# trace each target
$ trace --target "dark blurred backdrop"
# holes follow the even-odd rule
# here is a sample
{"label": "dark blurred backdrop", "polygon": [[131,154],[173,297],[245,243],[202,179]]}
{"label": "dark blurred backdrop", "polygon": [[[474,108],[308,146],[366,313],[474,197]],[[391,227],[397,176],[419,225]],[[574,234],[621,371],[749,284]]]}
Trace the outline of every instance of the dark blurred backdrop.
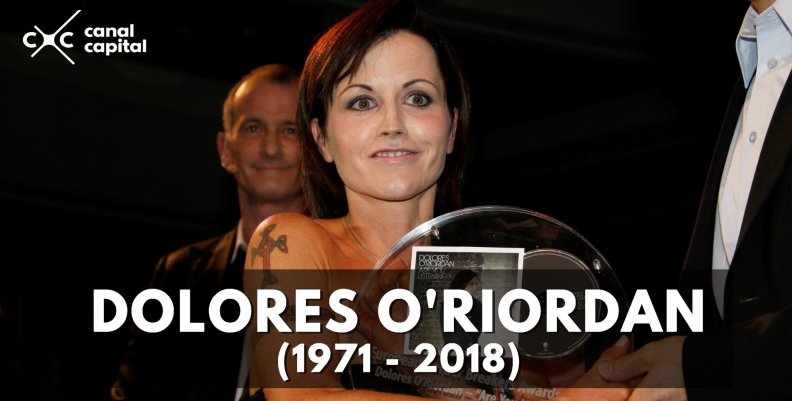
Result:
{"label": "dark blurred backdrop", "polygon": [[[128,338],[125,330],[103,335],[91,335],[91,288],[111,288],[133,295],[145,287],[158,258],[168,250],[227,231],[237,222],[234,180],[219,167],[214,141],[221,124],[221,105],[230,86],[247,71],[261,64],[279,62],[300,68],[312,42],[328,27],[362,3],[349,0],[314,0],[164,4],[160,2],[3,2],[0,13],[0,216],[3,232],[0,278],[0,398],[105,399]],[[576,228],[605,255],[628,289],[673,287],[684,257],[706,171],[728,97],[739,75],[733,44],[747,1],[691,2],[687,3],[629,0],[437,0],[424,3],[432,18],[459,51],[472,87],[473,107],[471,163],[467,171],[466,203],[516,205],[548,214]],[[147,54],[90,55],[82,51],[84,27],[135,25],[136,39],[147,39]],[[73,67],[53,48],[44,49],[33,59],[21,38],[35,26],[52,33],[78,9],[83,11],[64,29],[74,31]]]}

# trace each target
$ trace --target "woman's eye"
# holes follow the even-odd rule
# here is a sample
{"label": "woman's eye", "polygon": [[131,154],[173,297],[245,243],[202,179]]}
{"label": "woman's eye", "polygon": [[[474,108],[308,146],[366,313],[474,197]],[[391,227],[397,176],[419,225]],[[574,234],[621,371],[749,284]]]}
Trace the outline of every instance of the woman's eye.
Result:
{"label": "woman's eye", "polygon": [[407,101],[409,105],[420,107],[425,107],[431,103],[431,99],[426,95],[419,93],[415,93],[408,96]]}
{"label": "woman's eye", "polygon": [[284,127],[284,132],[288,135],[296,135],[297,133],[297,129],[294,127],[286,127],[285,129]]}
{"label": "woman's eye", "polygon": [[354,110],[361,111],[367,110],[373,108],[375,104],[372,99],[366,98],[356,98],[350,103],[349,108]]}

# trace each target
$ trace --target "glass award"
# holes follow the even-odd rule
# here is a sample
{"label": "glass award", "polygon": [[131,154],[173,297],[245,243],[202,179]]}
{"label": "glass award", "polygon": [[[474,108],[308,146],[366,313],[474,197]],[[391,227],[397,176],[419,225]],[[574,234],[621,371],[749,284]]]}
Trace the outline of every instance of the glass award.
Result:
{"label": "glass award", "polygon": [[[409,332],[397,333],[363,323],[359,330],[348,335],[347,341],[370,342],[378,351],[373,353],[374,372],[349,372],[349,387],[414,394],[443,399],[482,398],[494,395],[500,398],[547,399],[557,395],[554,389],[572,386],[604,351],[618,340],[627,302],[620,283],[607,261],[591,243],[569,226],[548,216],[530,210],[505,206],[481,206],[454,211],[425,222],[408,233],[380,259],[360,289],[355,305],[358,316],[376,316],[379,299],[392,289],[410,290],[418,302],[411,307],[398,300],[391,307],[393,321],[405,320],[420,307],[420,320]],[[525,324],[531,319],[539,319],[531,331],[513,332],[505,322]],[[606,302],[585,302],[592,290],[609,294],[610,309]],[[586,313],[597,322],[610,321],[595,331],[586,330]],[[457,322],[445,321],[449,310],[456,310]],[[557,323],[552,331],[545,322],[550,320]]]}

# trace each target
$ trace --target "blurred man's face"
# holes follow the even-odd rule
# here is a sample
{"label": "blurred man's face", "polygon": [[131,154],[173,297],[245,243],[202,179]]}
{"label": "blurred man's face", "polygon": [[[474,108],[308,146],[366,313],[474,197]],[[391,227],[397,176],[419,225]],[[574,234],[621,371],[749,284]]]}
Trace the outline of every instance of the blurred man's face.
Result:
{"label": "blurred man's face", "polygon": [[295,121],[297,102],[297,83],[286,84],[274,83],[267,80],[250,80],[242,85],[236,93],[234,99],[234,118],[231,132],[220,133],[218,140],[218,146],[223,166],[234,175],[243,194],[258,202],[273,202],[288,201],[303,195],[299,178],[300,154]]}

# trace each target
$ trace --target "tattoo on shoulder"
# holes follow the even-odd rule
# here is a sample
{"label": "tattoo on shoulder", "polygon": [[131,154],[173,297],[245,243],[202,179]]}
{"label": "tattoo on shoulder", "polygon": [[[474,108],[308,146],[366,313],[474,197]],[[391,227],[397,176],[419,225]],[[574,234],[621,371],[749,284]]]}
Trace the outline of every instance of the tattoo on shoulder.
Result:
{"label": "tattoo on shoulder", "polygon": [[277,249],[284,253],[289,253],[289,248],[286,244],[287,237],[284,235],[279,236],[278,239],[273,239],[271,236],[273,230],[275,230],[276,224],[272,224],[265,227],[258,236],[261,236],[261,240],[255,250],[254,249],[250,258],[250,264],[253,265],[256,261],[256,256],[261,257],[263,264],[263,268],[267,273],[263,282],[262,285],[274,284],[277,280],[274,275],[270,272],[270,255]]}
{"label": "tattoo on shoulder", "polygon": [[276,223],[265,227],[259,234],[262,238],[257,247],[253,251],[251,258],[251,265],[255,263],[256,257],[262,257],[265,271],[270,269],[269,262],[269,256],[276,248],[284,253],[288,253],[287,239],[287,235],[281,235],[276,239],[271,238],[271,234],[276,227]]}

